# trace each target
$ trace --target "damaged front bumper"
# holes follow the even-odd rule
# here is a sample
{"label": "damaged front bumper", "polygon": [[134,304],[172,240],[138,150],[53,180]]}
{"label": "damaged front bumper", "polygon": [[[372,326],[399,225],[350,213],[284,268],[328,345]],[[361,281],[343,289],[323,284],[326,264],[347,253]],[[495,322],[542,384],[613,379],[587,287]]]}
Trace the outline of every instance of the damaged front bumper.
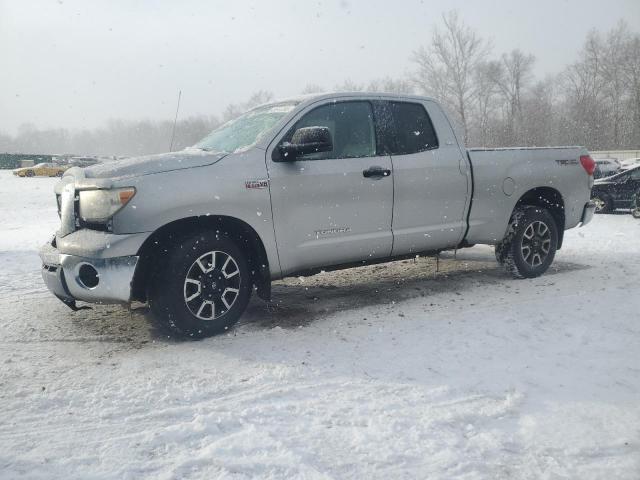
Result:
{"label": "damaged front bumper", "polygon": [[138,256],[128,256],[105,258],[90,258],[62,253],[51,243],[43,246],[40,251],[40,256],[42,260],[42,277],[48,289],[57,297],[73,309],[79,309],[75,305],[75,301],[109,304],[129,303],[131,295],[131,286],[138,260]]}

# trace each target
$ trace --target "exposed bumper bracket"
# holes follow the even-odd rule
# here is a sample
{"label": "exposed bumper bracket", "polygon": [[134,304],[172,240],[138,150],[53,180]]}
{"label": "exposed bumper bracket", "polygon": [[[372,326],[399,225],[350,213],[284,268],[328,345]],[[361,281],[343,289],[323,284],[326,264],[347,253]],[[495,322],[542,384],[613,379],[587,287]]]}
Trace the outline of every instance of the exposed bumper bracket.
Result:
{"label": "exposed bumper bracket", "polygon": [[88,306],[82,306],[78,307],[76,304],[76,301],[71,299],[56,295],[55,296],[72,310],[75,311],[90,309],[92,309],[92,307]]}
{"label": "exposed bumper bracket", "polygon": [[591,201],[590,201],[585,204],[582,215],[581,220],[581,227],[584,226],[590,222],[595,214],[596,206],[595,202]]}

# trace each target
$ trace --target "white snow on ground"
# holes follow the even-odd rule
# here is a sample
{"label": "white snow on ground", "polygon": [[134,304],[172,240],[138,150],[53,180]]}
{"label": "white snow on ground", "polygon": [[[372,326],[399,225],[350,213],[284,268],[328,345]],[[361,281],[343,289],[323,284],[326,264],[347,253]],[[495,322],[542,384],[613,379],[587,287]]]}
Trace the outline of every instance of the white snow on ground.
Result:
{"label": "white snow on ground", "polygon": [[198,342],[179,342],[160,333],[139,310],[104,305],[75,314],[44,290],[36,250],[58,226],[51,179],[19,179],[0,171],[0,477],[5,478],[371,478],[640,479],[640,222],[627,215],[600,215],[587,227],[570,231],[551,271],[539,279],[514,281],[496,267],[491,248],[480,246],[443,256],[438,274],[433,260],[405,261],[277,283],[271,306],[255,299],[241,325],[228,334]]}

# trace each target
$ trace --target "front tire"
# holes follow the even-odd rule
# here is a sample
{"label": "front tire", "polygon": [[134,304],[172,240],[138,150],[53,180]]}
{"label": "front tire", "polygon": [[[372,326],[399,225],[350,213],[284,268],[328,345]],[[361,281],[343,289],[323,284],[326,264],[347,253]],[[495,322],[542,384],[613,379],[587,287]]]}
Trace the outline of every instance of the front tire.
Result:
{"label": "front tire", "polygon": [[25,176],[28,177],[34,177],[35,173],[33,172],[35,171],[30,170],[26,171]]}
{"label": "front tire", "polygon": [[237,322],[245,310],[251,296],[252,284],[247,258],[230,238],[214,232],[204,232],[175,241],[167,254],[167,258],[158,258],[157,261],[166,263],[158,271],[152,280],[149,296],[150,311],[154,319],[177,334],[190,338],[204,338],[224,332]]}
{"label": "front tire", "polygon": [[526,207],[515,211],[511,218],[507,235],[500,246],[496,246],[496,257],[509,273],[516,278],[534,278],[544,274],[554,260],[558,242],[558,230],[555,220],[547,210],[536,207]]}

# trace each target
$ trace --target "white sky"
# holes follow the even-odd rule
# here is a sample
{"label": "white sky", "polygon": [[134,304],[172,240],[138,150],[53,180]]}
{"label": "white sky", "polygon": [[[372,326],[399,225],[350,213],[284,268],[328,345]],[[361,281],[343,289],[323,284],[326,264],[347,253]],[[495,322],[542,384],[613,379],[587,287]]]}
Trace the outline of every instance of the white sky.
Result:
{"label": "white sky", "polygon": [[428,43],[432,26],[439,23],[441,14],[455,7],[464,21],[494,43],[494,56],[517,47],[536,56],[538,77],[555,73],[574,60],[590,28],[606,31],[625,18],[632,30],[640,32],[640,0],[487,0],[483,1],[443,0],[359,0],[188,1],[141,1],[0,0],[0,129],[14,134],[19,125],[28,122],[40,128],[56,127],[93,128],[112,118],[139,119],[172,119],[178,89],[183,92],[180,116],[219,114],[226,104],[246,100],[255,90],[266,89],[281,97],[297,94],[310,82],[330,88],[348,78],[361,84],[377,77],[400,76],[414,69],[409,57],[416,47]]}

